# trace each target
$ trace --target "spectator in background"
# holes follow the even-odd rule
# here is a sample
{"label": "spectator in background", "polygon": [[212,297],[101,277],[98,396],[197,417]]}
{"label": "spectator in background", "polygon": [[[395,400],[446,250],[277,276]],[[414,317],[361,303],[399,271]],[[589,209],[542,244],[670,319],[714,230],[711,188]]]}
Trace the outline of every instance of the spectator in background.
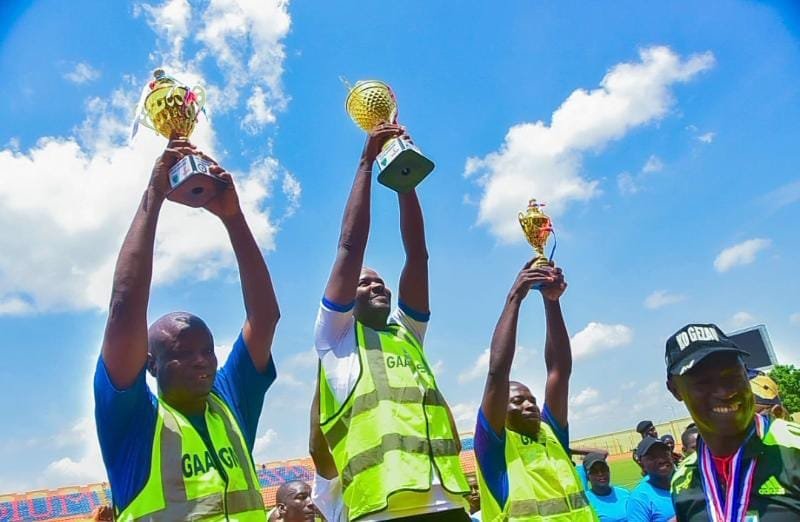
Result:
{"label": "spectator in background", "polygon": [[670,481],[674,471],[674,465],[669,448],[659,439],[647,436],[642,440],[637,448],[637,455],[640,463],[646,475],[631,493],[627,503],[627,521],[632,522],[669,522],[675,517],[675,513],[670,492]]}
{"label": "spectator in background", "polygon": [[750,384],[755,401],[755,412],[761,414],[767,414],[774,418],[788,420],[789,413],[784,406],[779,394],[779,388],[776,382],[763,372],[756,370],[749,370],[748,375]]}
{"label": "spectator in background", "polygon": [[675,447],[675,441],[674,437],[670,434],[665,434],[660,437],[660,440],[666,444],[670,451],[672,456],[673,461],[676,466],[682,459],[682,455],[677,453],[674,451]]}
{"label": "spectator in background", "polygon": [[599,517],[600,522],[623,522],[627,520],[626,508],[629,492],[623,488],[611,486],[611,480],[610,469],[606,461],[606,455],[601,453],[591,453],[585,457],[581,467],[585,470],[591,487],[587,491],[587,496],[591,505]]}
{"label": "spectator in background", "polygon": [[332,455],[319,423],[319,376],[318,374],[310,416],[309,449],[315,468],[315,473],[312,491],[312,502],[327,522],[347,522],[347,509],[344,503],[341,484],[336,466]]}
{"label": "spectator in background", "polygon": [[[642,439],[648,436],[655,438],[658,438],[658,434],[651,420],[641,420],[637,425],[635,429],[640,435]],[[635,447],[632,451],[632,457],[635,462],[641,466],[638,460],[637,450]],[[642,469],[642,475],[644,476],[645,472]]]}
{"label": "spectator in background", "polygon": [[682,444],[682,453],[684,459],[696,451],[698,432],[696,425],[690,424],[684,431],[681,436]]}
{"label": "spectator in background", "polygon": [[94,510],[92,520],[95,522],[114,522],[114,513],[112,508],[108,505],[104,505],[99,507]]}
{"label": "spectator in background", "polygon": [[311,498],[311,487],[306,482],[299,480],[294,480],[282,484],[277,491],[276,496],[276,506],[277,520],[285,522],[313,522],[316,514],[316,510]]}
{"label": "spectator in background", "polygon": [[[592,453],[596,453],[602,455],[604,459],[608,457],[608,451],[603,449],[583,447],[571,447],[569,451],[572,457],[581,456],[585,458]],[[589,489],[589,484],[587,475],[583,465],[579,464],[574,465],[585,491]]]}
{"label": "spectator in background", "polygon": [[481,522],[481,516],[480,509],[481,511],[479,484],[475,473],[467,475],[467,480],[471,491],[465,496],[469,505],[469,512],[471,520],[475,522]]}

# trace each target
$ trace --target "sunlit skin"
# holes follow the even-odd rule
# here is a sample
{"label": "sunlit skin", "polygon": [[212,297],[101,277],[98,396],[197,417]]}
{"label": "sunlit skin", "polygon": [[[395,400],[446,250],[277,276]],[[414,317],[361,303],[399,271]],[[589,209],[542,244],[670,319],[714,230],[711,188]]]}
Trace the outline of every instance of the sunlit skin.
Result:
{"label": "sunlit skin", "polygon": [[311,499],[311,488],[307,483],[300,481],[292,481],[281,486],[276,494],[277,508],[279,520],[287,522],[313,522],[316,514],[316,509]]}
{"label": "sunlit skin", "polygon": [[697,444],[698,432],[694,431],[687,434],[682,438],[682,452],[685,457],[695,452]]}
{"label": "sunlit skin", "polygon": [[611,493],[610,476],[610,469],[606,462],[599,461],[592,464],[588,472],[587,477],[592,491],[599,496],[605,496]]}
{"label": "sunlit skin", "polygon": [[521,383],[514,381],[509,381],[509,398],[507,407],[506,424],[507,428],[518,433],[534,438],[538,436],[541,420],[541,412],[537,404],[536,399],[528,387]]}
{"label": "sunlit skin", "polygon": [[375,270],[365,267],[361,271],[357,287],[354,314],[355,319],[369,327],[376,330],[383,330],[386,326],[391,308],[391,292],[385,285],[384,281]]}
{"label": "sunlit skin", "polygon": [[156,378],[160,396],[169,404],[183,413],[190,415],[202,414],[205,409],[206,400],[214,382],[217,366],[213,337],[205,322],[190,313],[178,312],[165,315],[154,323],[148,331],[148,352],[147,370]]}
{"label": "sunlit skin", "polygon": [[640,457],[640,464],[647,475],[649,475],[651,483],[662,489],[669,489],[671,477],[674,471],[674,464],[672,458],[671,452],[665,444],[661,443],[654,443],[645,454]]}
{"label": "sunlit skin", "polygon": [[696,424],[699,431],[713,455],[722,457],[734,454],[744,441],[754,418],[754,398],[743,362],[737,353],[722,352],[709,355],[700,361],[692,370],[681,376],[670,375],[666,385],[676,399],[684,402]]}

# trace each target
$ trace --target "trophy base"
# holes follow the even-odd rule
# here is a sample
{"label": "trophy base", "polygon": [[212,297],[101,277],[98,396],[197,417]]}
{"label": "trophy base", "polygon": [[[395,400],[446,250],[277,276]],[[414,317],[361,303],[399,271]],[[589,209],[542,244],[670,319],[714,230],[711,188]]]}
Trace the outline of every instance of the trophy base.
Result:
{"label": "trophy base", "polygon": [[172,188],[167,194],[167,199],[190,207],[201,207],[225,189],[225,182],[207,171],[214,164],[198,156],[186,156],[170,169],[169,177]]}
{"label": "trophy base", "polygon": [[408,140],[400,138],[393,138],[387,142],[380,154],[376,158],[380,171],[377,181],[399,193],[405,193],[414,189],[434,168],[434,163],[422,154],[416,146]]}

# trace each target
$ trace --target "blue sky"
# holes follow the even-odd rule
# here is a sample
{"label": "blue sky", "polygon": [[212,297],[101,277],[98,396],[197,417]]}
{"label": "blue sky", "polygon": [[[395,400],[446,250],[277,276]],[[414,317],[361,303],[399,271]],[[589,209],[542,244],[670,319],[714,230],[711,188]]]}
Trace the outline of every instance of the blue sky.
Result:
{"label": "blue sky", "polygon": [[[104,479],[94,437],[90,381],[100,344],[114,258],[163,140],[144,129],[129,146],[126,135],[142,88],[154,67],[166,64],[175,75],[207,86],[210,123],[202,122],[192,137],[234,174],[248,217],[272,271],[283,314],[273,348],[280,378],[267,395],[255,455],[261,461],[304,455],[315,358],[311,348],[313,321],[334,254],[341,214],[364,137],[343,110],[346,91],[339,79],[383,79],[396,89],[402,121],[437,168],[419,189],[426,217],[431,269],[432,319],[425,347],[462,428],[470,430],[481,394],[490,336],[509,286],[531,252],[515,220],[530,196],[546,201],[558,234],[556,257],[571,285],[562,301],[575,352],[570,419],[574,438],[629,427],[642,418],[666,419],[686,412],[664,390],[663,340],[689,321],[715,321],[728,331],[766,323],[780,362],[800,364],[800,322],[797,226],[800,221],[799,122],[800,118],[800,10],[790,2],[723,1],[646,3],[526,2],[399,3],[250,1],[72,2],[11,0],[0,4],[0,250],[0,406],[2,410],[0,492],[92,482]],[[244,316],[235,265],[221,226],[204,213],[168,204],[160,221],[150,317],[185,308],[206,319],[223,354],[237,334]],[[402,259],[394,193],[376,185],[368,260],[395,289]],[[544,382],[542,305],[534,295],[524,305],[515,374],[540,393]]]}

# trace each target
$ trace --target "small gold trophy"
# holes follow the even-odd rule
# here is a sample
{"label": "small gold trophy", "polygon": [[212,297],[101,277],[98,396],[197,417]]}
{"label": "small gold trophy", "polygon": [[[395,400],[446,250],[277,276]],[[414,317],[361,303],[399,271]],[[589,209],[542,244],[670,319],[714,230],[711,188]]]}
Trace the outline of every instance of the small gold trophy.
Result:
{"label": "small gold trophy", "polygon": [[[380,170],[378,181],[388,187],[400,193],[408,192],[418,185],[434,168],[433,162],[424,156],[408,137],[391,138],[384,145],[376,160]],[[381,123],[395,123],[397,116],[397,105],[395,95],[387,83],[375,80],[357,81],[349,91],[346,101],[346,110],[355,123],[369,134]]]}
{"label": "small gold trophy", "polygon": [[547,241],[553,230],[551,219],[541,209],[542,204],[537,203],[536,199],[530,199],[526,213],[519,212],[518,218],[524,234],[527,240],[534,249],[537,254],[532,267],[544,267],[549,265],[549,260],[545,255],[544,249]]}
{"label": "small gold trophy", "polygon": [[[188,138],[193,131],[199,115],[205,105],[205,90],[199,86],[190,87],[167,75],[163,69],[156,69],[154,73],[154,78],[148,85],[150,90],[144,99],[140,112],[134,124],[134,135],[139,123],[170,139],[181,137]],[[208,172],[213,163],[197,155],[190,155],[184,157],[171,168],[169,174],[171,189],[167,195],[167,199],[192,207],[200,207],[204,205],[224,188],[225,184],[221,179]]]}

